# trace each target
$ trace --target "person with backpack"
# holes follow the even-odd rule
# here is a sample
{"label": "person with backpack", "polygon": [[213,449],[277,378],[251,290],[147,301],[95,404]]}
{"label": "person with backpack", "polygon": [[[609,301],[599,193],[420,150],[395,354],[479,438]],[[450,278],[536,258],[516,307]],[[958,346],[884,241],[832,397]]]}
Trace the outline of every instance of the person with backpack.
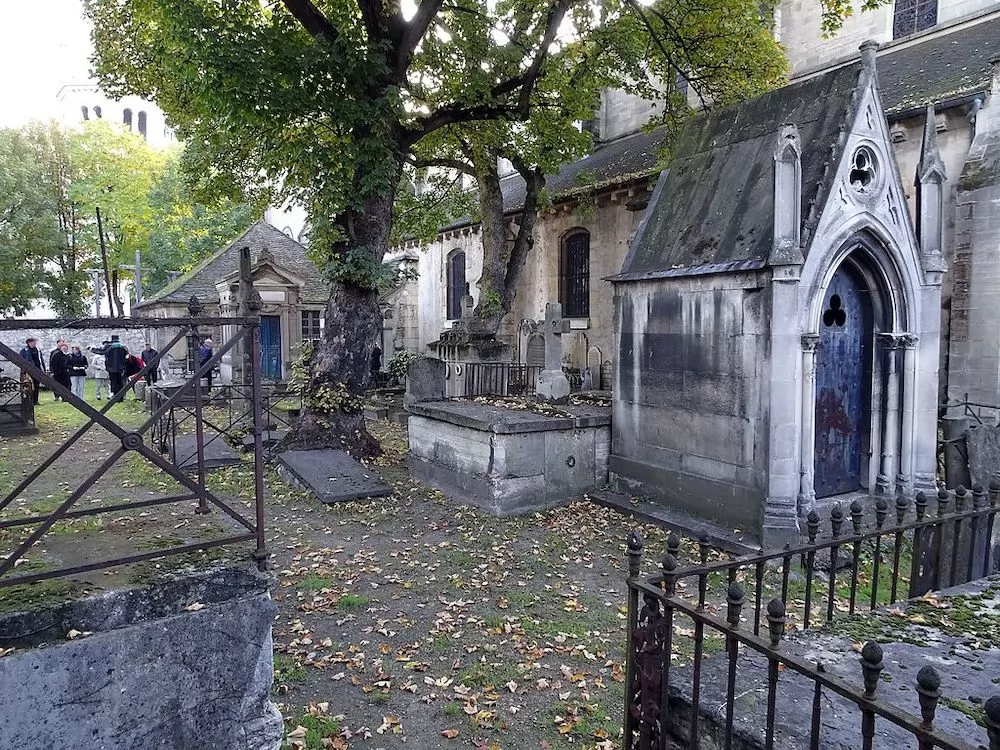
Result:
{"label": "person with backpack", "polygon": [[69,355],[68,366],[67,368],[70,376],[72,393],[82,401],[84,398],[84,391],[87,373],[88,362],[86,357],[82,352],[79,346],[74,345]]}

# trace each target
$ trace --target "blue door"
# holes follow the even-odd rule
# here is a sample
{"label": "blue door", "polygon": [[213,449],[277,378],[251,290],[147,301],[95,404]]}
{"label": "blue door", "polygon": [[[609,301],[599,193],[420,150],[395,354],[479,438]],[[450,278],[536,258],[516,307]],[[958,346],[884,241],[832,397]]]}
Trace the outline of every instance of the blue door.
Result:
{"label": "blue door", "polygon": [[282,375],[281,346],[281,325],[279,316],[266,316],[261,316],[260,335],[261,369],[262,377],[272,379],[281,379]]}
{"label": "blue door", "polygon": [[815,475],[814,490],[818,498],[859,490],[862,486],[862,451],[868,444],[871,391],[871,368],[873,329],[870,294],[863,281],[851,268],[844,265],[836,272],[827,291],[819,330],[820,338],[816,362],[815,449]]}

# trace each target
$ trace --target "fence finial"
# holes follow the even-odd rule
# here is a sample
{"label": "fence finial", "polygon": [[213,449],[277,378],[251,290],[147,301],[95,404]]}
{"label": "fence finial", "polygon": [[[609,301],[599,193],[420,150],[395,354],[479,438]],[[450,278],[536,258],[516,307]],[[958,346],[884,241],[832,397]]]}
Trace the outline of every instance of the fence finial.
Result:
{"label": "fence finial", "polygon": [[900,492],[896,497],[895,504],[897,523],[899,525],[903,524],[909,505],[909,500],[905,495]]}
{"label": "fence finial", "polygon": [[862,533],[863,517],[863,507],[861,503],[858,499],[855,499],[850,506],[851,519],[855,535],[859,535]]}
{"label": "fence finial", "polygon": [[786,610],[784,602],[780,599],[774,597],[767,605],[767,616],[768,626],[770,633],[771,648],[777,648],[784,632],[786,620]]}
{"label": "fence finial", "polygon": [[833,537],[836,538],[840,536],[842,526],[844,518],[843,506],[838,502],[834,504],[831,510],[831,528]]}
{"label": "fence finial", "polygon": [[886,519],[888,511],[888,501],[883,497],[879,497],[876,502],[876,525],[878,529],[882,528]]}
{"label": "fence finial", "polygon": [[815,543],[819,528],[820,518],[818,514],[815,510],[810,510],[807,516],[807,532],[810,543]]}
{"label": "fence finial", "polygon": [[943,487],[938,490],[937,497],[938,505],[937,514],[939,518],[947,513],[947,507],[950,500],[950,493]]}
{"label": "fence finial", "polygon": [[699,545],[700,560],[702,565],[707,564],[711,545],[711,539],[707,530],[703,530],[700,535],[698,543]]}
{"label": "fence finial", "polygon": [[681,540],[676,531],[672,531],[667,538],[667,552],[673,555],[675,559],[679,559],[680,555]]}
{"label": "fence finial", "polygon": [[963,512],[968,491],[963,485],[959,485],[955,490],[955,512]]}
{"label": "fence finial", "polygon": [[677,561],[673,554],[667,553],[662,561],[662,570],[664,581],[664,588],[667,596],[672,596],[675,594]]}
{"label": "fence finial", "polygon": [[917,521],[921,520],[925,517],[928,504],[928,500],[926,496],[923,492],[918,492],[915,498],[915,510]]}
{"label": "fence finial", "polygon": [[874,699],[880,675],[884,665],[882,648],[873,641],[868,641],[862,649],[861,656],[865,697],[870,700]]}
{"label": "fence finial", "polygon": [[992,697],[986,701],[985,708],[987,730],[990,743],[990,750],[1000,750],[1000,695]]}
{"label": "fence finial", "polygon": [[917,689],[923,722],[922,726],[927,729],[932,728],[940,693],[941,678],[937,671],[931,665],[924,665],[917,674]]}
{"label": "fence finial", "polygon": [[643,548],[643,539],[641,533],[637,530],[632,530],[627,537],[627,553],[629,561],[629,577],[634,578],[639,575]]}
{"label": "fence finial", "polygon": [[746,598],[745,591],[742,585],[738,582],[733,582],[729,587],[727,593],[727,622],[733,629],[738,628],[740,619],[741,610]]}
{"label": "fence finial", "polygon": [[986,507],[988,503],[985,490],[982,484],[977,482],[973,486],[972,490],[973,500],[973,508],[976,510],[980,510]]}

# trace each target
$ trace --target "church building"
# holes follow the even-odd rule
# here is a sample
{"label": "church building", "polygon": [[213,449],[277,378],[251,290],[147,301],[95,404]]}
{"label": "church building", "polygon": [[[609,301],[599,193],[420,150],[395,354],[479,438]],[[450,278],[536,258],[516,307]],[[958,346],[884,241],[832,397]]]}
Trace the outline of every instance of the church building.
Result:
{"label": "church building", "polygon": [[932,116],[924,138],[918,185],[919,237],[911,223],[876,82],[875,43],[864,44],[861,60],[737,105],[695,116],[682,131],[619,274],[614,277],[617,349],[610,472],[620,488],[747,532],[771,545],[795,538],[799,516],[823,498],[932,489],[936,465],[936,405],[940,324],[942,204],[940,186],[944,176]]}

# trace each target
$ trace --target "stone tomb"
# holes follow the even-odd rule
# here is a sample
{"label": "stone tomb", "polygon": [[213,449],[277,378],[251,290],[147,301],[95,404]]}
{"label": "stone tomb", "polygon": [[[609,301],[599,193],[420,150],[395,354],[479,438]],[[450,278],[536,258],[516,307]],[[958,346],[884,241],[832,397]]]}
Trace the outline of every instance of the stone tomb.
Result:
{"label": "stone tomb", "polygon": [[610,409],[594,406],[564,406],[547,414],[486,404],[457,401],[427,401],[409,404],[411,415],[408,423],[411,474],[438,486],[458,499],[470,501],[497,515],[509,515],[552,507],[606,483],[608,454],[610,446]]}
{"label": "stone tomb", "polygon": [[767,546],[779,546],[798,536],[800,520],[816,502],[854,493],[895,495],[934,490],[942,262],[940,181],[944,178],[931,116],[917,178],[919,243],[894,157],[876,80],[874,45],[864,45],[861,60],[743,103],[692,117],[680,135],[615,282],[617,350],[611,476],[619,491],[643,496],[723,525],[749,531]]}
{"label": "stone tomb", "polygon": [[[203,432],[203,453],[205,469],[212,470],[240,464],[241,460],[239,456],[232,448],[221,433],[206,427]],[[193,471],[198,469],[198,459],[197,434],[187,434],[177,435],[171,446],[171,457],[174,464],[186,471]]]}
{"label": "stone tomb", "polygon": [[289,451],[280,454],[278,471],[283,478],[298,486],[313,492],[323,504],[330,504],[390,495],[393,489],[371,471],[364,467],[343,451],[325,449],[321,450]]}

